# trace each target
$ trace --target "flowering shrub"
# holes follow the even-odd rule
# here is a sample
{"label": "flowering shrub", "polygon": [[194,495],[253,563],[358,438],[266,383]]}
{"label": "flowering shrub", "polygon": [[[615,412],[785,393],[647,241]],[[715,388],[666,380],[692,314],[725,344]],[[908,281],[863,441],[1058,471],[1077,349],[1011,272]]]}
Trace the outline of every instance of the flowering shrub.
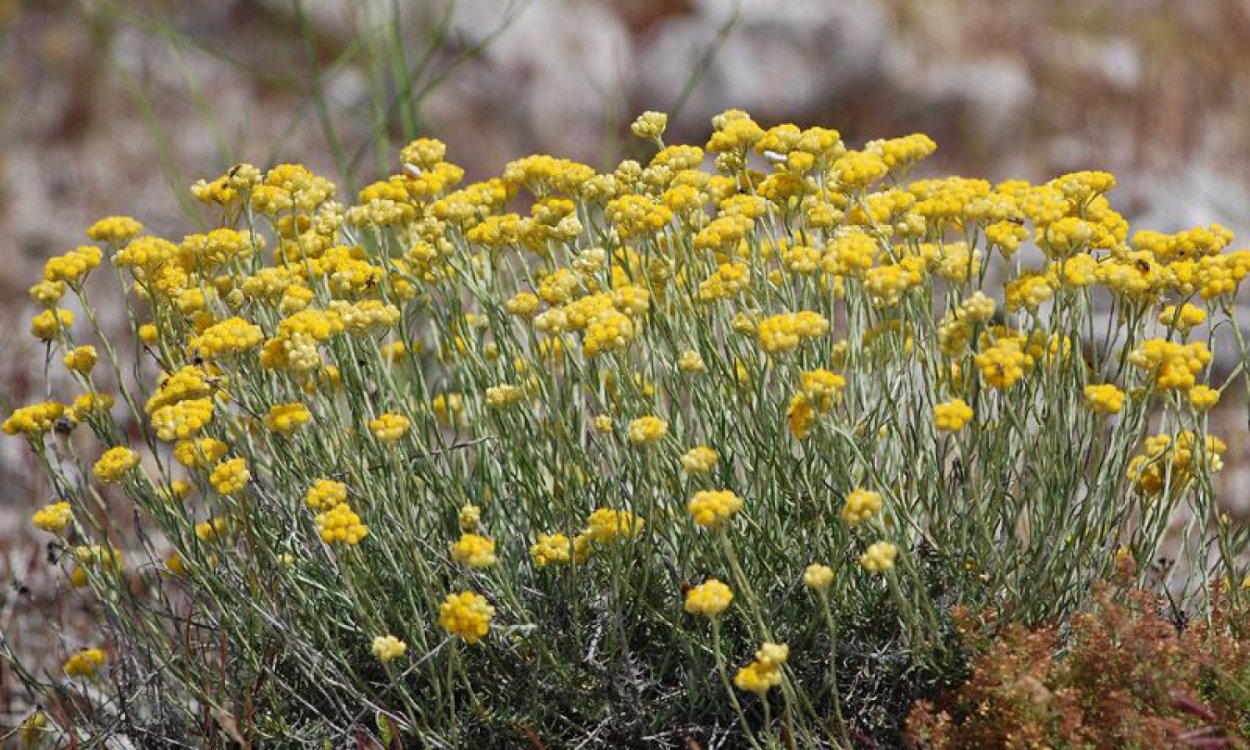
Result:
{"label": "flowering shrub", "polygon": [[[866,737],[894,737],[915,695],[949,680],[962,662],[947,610],[955,602],[1028,623],[1073,613],[1122,548],[1139,562],[1153,560],[1178,508],[1193,515],[1181,546],[1195,573],[1172,587],[1189,602],[1209,575],[1240,579],[1247,530],[1218,515],[1211,481],[1225,444],[1207,431],[1207,411],[1229,383],[1210,382],[1217,334],[1245,353],[1231,299],[1250,268],[1250,252],[1224,252],[1232,237],[1218,225],[1170,235],[1130,230],[1107,200],[1115,179],[1100,171],[1069,174],[1042,185],[955,177],[909,180],[936,145],[923,134],[872,142],[852,151],[828,128],[760,127],[743,112],[718,115],[707,147],[663,143],[664,116],[648,112],[633,129],[657,149],[647,164],[627,160],[610,173],[544,155],[510,162],[500,177],[469,185],[435,139],[410,143],[395,175],[363,188],[349,208],[335,201],[335,185],[299,165],[240,166],[191,190],[221,218],[219,228],[174,242],[146,234],[134,219],[107,218],[87,230],[96,243],[52,260],[30,294],[41,307],[31,331],[59,353],[80,394],[17,409],[2,428],[29,441],[56,494],[34,522],[56,537],[69,582],[89,588],[102,626],[94,657],[74,659],[72,682],[32,674],[11,651],[6,658],[47,710],[33,724],[81,739],[116,732],[147,740],[213,731],[238,742],[345,743],[408,737],[425,746],[685,744],[734,734],[736,746],[848,746]],[[100,328],[84,280],[108,259],[126,288],[138,359]]]}

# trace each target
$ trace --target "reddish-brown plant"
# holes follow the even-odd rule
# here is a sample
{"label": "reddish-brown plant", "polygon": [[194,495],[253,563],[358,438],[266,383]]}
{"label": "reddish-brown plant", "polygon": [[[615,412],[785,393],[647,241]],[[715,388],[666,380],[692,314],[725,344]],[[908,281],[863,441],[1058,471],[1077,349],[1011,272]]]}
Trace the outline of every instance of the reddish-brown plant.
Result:
{"label": "reddish-brown plant", "polygon": [[1064,630],[1052,625],[1034,631],[1011,623],[990,640],[975,626],[964,627],[965,644],[976,656],[969,681],[935,700],[917,702],[906,721],[909,746],[929,750],[1068,748],[1245,748],[1250,718],[1250,643],[1243,616],[1231,615],[1226,596],[1214,590],[1209,616],[1179,625],[1166,614],[1159,597],[1121,582],[1098,587],[1091,608],[1074,616]]}

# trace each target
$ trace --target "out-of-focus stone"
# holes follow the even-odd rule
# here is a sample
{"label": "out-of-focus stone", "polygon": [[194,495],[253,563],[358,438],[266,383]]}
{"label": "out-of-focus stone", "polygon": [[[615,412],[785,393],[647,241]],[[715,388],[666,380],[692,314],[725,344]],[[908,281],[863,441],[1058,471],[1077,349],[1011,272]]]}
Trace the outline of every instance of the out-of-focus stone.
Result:
{"label": "out-of-focus stone", "polygon": [[829,99],[855,85],[864,85],[882,72],[885,47],[888,41],[888,22],[880,4],[871,0],[851,0],[836,3],[819,0],[758,0],[743,2],[735,23],[734,3],[702,0],[693,14],[671,17],[641,42],[638,97],[641,107],[666,108],[674,106],[692,77],[705,65],[705,72],[686,103],[683,120],[705,122],[707,118],[731,106],[748,110],[759,119],[790,119],[826,106]]}

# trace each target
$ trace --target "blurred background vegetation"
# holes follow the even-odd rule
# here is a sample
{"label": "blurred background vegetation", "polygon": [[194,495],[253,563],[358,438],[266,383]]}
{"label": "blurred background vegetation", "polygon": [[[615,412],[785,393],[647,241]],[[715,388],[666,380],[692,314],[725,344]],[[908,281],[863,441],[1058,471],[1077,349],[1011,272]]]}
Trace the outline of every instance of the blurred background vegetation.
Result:
{"label": "blurred background vegetation", "polygon": [[[643,109],[670,111],[669,140],[702,143],[712,115],[729,107],[747,109],[765,126],[785,121],[838,128],[850,144],[923,130],[940,144],[927,170],[1039,181],[1076,169],[1107,169],[1121,178],[1112,202],[1137,226],[1169,231],[1217,221],[1250,238],[1250,5],[1240,0],[1041,0],[1007,3],[996,0],[216,0],[0,0],[0,410],[40,397],[44,350],[27,335],[26,290],[44,259],[81,243],[86,225],[107,214],[132,214],[155,233],[175,240],[205,225],[186,188],[245,159],[262,167],[298,160],[336,181],[346,202],[357,187],[392,170],[398,147],[419,134],[442,138],[470,181],[492,176],[508,161],[531,152],[551,152],[604,168],[638,152],[627,125]],[[34,479],[22,440],[0,440],[0,626],[11,634],[31,615],[64,628],[87,620],[46,581],[42,542],[29,532],[28,515],[49,499]],[[1230,465],[1224,476],[1236,510],[1245,513],[1245,411],[1239,404],[1225,415]],[[0,722],[13,709],[0,673]]]}

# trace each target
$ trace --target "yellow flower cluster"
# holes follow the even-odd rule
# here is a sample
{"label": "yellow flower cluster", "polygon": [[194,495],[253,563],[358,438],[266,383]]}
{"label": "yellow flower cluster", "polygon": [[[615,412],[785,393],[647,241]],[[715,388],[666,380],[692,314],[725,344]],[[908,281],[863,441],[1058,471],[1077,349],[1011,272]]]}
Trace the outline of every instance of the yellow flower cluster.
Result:
{"label": "yellow flower cluster", "polygon": [[70,524],[73,519],[72,508],[68,502],[63,501],[47,505],[34,514],[32,521],[37,528],[50,533],[59,534]]}
{"label": "yellow flower cluster", "polygon": [[194,440],[179,441],[174,447],[174,458],[182,465],[188,468],[198,468],[207,469],[212,467],[225,456],[229,449],[225,443],[212,438],[201,438]]}
{"label": "yellow flower cluster", "polygon": [[789,656],[789,647],[785,644],[766,642],[756,652],[755,659],[736,673],[734,677],[734,685],[741,690],[755,693],[761,696],[772,688],[780,685],[783,679],[782,668]]}
{"label": "yellow flower cluster", "polygon": [[736,514],[742,509],[745,501],[730,490],[702,490],[694,494],[688,505],[688,510],[695,522],[700,526],[717,529],[723,526]]}
{"label": "yellow flower cluster", "polygon": [[31,320],[31,334],[40,340],[49,341],[59,338],[61,334],[72,326],[74,319],[72,312],[59,308],[52,310],[45,310],[39,313]]}
{"label": "yellow flower cluster", "polygon": [[191,339],[190,346],[206,359],[217,357],[232,356],[249,351],[259,346],[265,338],[261,327],[238,317],[232,317],[207,327],[200,335]]}
{"label": "yellow flower cluster", "polygon": [[719,458],[718,452],[707,446],[698,446],[684,453],[680,460],[684,472],[691,475],[705,474],[711,471]]}
{"label": "yellow flower cluster", "polygon": [[628,434],[630,442],[639,445],[649,445],[661,441],[668,432],[668,422],[656,416],[645,416],[633,420],[630,424]]}
{"label": "yellow flower cluster", "polygon": [[88,344],[74,348],[67,352],[63,358],[63,363],[69,369],[84,374],[90,373],[98,361],[98,355],[96,349]]}
{"label": "yellow flower cluster", "polygon": [[934,422],[937,429],[944,432],[957,432],[973,419],[974,413],[970,406],[962,399],[955,399],[950,401],[938,404],[934,408]]}
{"label": "yellow flower cluster", "polygon": [[603,544],[611,543],[620,539],[631,539],[640,533],[645,524],[644,520],[633,512],[617,510],[609,508],[599,508],[591,513],[587,521],[587,534],[596,542]]}
{"label": "yellow flower cluster", "polygon": [[304,404],[299,402],[288,403],[276,405],[271,407],[265,418],[265,424],[268,429],[277,433],[288,435],[294,432],[311,420],[312,414]]}
{"label": "yellow flower cluster", "polygon": [[717,579],[711,578],[689,589],[685,594],[684,607],[686,612],[714,619],[722,614],[728,607],[733,599],[733,592],[727,585]]}
{"label": "yellow flower cluster", "polygon": [[72,655],[65,663],[64,670],[68,676],[78,678],[94,676],[99,669],[106,662],[106,655],[101,649],[95,648],[82,650]]}
{"label": "yellow flower cluster", "polygon": [[1017,340],[1008,338],[1000,340],[977,354],[974,361],[982,376],[990,386],[1002,390],[1009,388],[1023,378],[1026,370],[1030,363],[1028,357]]}
{"label": "yellow flower cluster", "polygon": [[208,399],[187,399],[158,408],[152,412],[150,419],[158,438],[165,441],[186,440],[196,435],[213,419],[214,409],[212,401]]}
{"label": "yellow flower cluster", "polygon": [[401,440],[408,433],[410,426],[410,421],[402,415],[393,413],[385,413],[369,422],[370,432],[380,441],[384,443],[395,443]]}
{"label": "yellow flower cluster", "polygon": [[893,569],[898,550],[894,544],[887,542],[875,542],[869,546],[860,559],[860,565],[866,570],[874,573],[887,572]]}
{"label": "yellow flower cluster", "polygon": [[849,493],[840,512],[840,516],[845,523],[852,528],[862,523],[870,520],[882,509],[882,499],[879,493],[860,488],[856,488]]}
{"label": "yellow flower cluster", "polygon": [[123,446],[116,446],[107,450],[93,466],[93,473],[100,482],[108,484],[121,482],[130,471],[139,465],[140,459],[135,452]]}
{"label": "yellow flower cluster", "polygon": [[209,478],[212,485],[217,492],[225,496],[231,496],[239,494],[244,490],[251,478],[246,459],[239,457],[219,462],[212,471]]}
{"label": "yellow flower cluster", "polygon": [[1113,384],[1096,384],[1087,386],[1084,390],[1085,403],[1092,411],[1102,414],[1115,414],[1120,412],[1123,407],[1125,397],[1125,393]]}
{"label": "yellow flower cluster", "polygon": [[86,233],[90,240],[114,245],[124,243],[139,234],[143,229],[142,224],[128,216],[111,216],[100,219],[89,227]]}
{"label": "yellow flower cluster", "polygon": [[44,280],[53,283],[64,283],[72,287],[79,287],[91,270],[99,266],[102,258],[102,252],[97,246],[81,246],[63,255],[50,258],[46,263],[44,269]]}
{"label": "yellow flower cluster", "polygon": [[307,491],[305,495],[305,501],[308,507],[316,511],[328,511],[346,502],[348,491],[347,486],[340,482],[323,478],[316,481]]}
{"label": "yellow flower cluster", "polygon": [[804,341],[815,339],[827,333],[829,329],[829,322],[817,312],[803,311],[796,313],[788,313],[769,317],[760,323],[757,332],[760,345],[765,352],[772,355],[783,354],[794,350]]}
{"label": "yellow flower cluster", "polygon": [[1144,342],[1129,354],[1129,362],[1135,366],[1147,371],[1153,375],[1156,386],[1162,390],[1176,390],[1187,391],[1196,385],[1196,378],[1211,361],[1212,356],[1205,342],[1200,341],[1188,344],[1182,344],[1164,339],[1151,339]]}
{"label": "yellow flower cluster", "polygon": [[591,550],[591,538],[587,535],[579,535],[573,539],[561,533],[540,535],[529,551],[532,559],[537,567],[542,568],[552,565],[563,565],[572,562],[579,564],[586,562],[589,558]]}
{"label": "yellow flower cluster", "polygon": [[388,635],[382,636],[378,636],[373,639],[371,649],[372,654],[385,664],[403,656],[406,652],[407,646],[403,641],[392,635]]}
{"label": "yellow flower cluster", "polygon": [[482,595],[471,592],[449,594],[439,608],[439,623],[450,634],[461,637],[468,644],[475,645],[489,633],[491,621],[495,613],[494,609]]}
{"label": "yellow flower cluster", "polygon": [[53,402],[45,402],[16,409],[3,423],[2,428],[5,433],[9,435],[21,434],[31,438],[39,437],[45,435],[52,430],[56,422],[65,412],[65,405]]}
{"label": "yellow flower cluster", "polygon": [[329,510],[316,515],[314,521],[322,540],[328,544],[346,544],[350,546],[355,546],[369,534],[369,530],[361,521],[360,517],[345,503],[340,503]]}
{"label": "yellow flower cluster", "polygon": [[475,569],[482,569],[490,567],[497,562],[495,542],[487,537],[471,533],[464,533],[459,540],[450,546],[450,553],[454,561]]}
{"label": "yellow flower cluster", "polygon": [[818,563],[814,563],[805,568],[802,578],[804,585],[813,590],[822,592],[827,590],[832,584],[834,577],[834,573],[833,569],[826,565]]}
{"label": "yellow flower cluster", "polygon": [[1160,312],[1158,316],[1158,322],[1162,325],[1182,331],[1187,332],[1204,322],[1207,318],[1206,312],[1201,308],[1188,303],[1180,305],[1167,305]]}
{"label": "yellow flower cluster", "polygon": [[1183,490],[1201,470],[1212,473],[1220,471],[1223,467],[1222,455],[1227,446],[1223,441],[1216,437],[1208,435],[1203,438],[1192,431],[1183,431],[1174,435],[1163,433],[1152,436],[1145,440],[1141,450],[1129,463],[1128,477],[1140,492],[1148,496],[1157,495],[1169,486],[1174,493]]}

